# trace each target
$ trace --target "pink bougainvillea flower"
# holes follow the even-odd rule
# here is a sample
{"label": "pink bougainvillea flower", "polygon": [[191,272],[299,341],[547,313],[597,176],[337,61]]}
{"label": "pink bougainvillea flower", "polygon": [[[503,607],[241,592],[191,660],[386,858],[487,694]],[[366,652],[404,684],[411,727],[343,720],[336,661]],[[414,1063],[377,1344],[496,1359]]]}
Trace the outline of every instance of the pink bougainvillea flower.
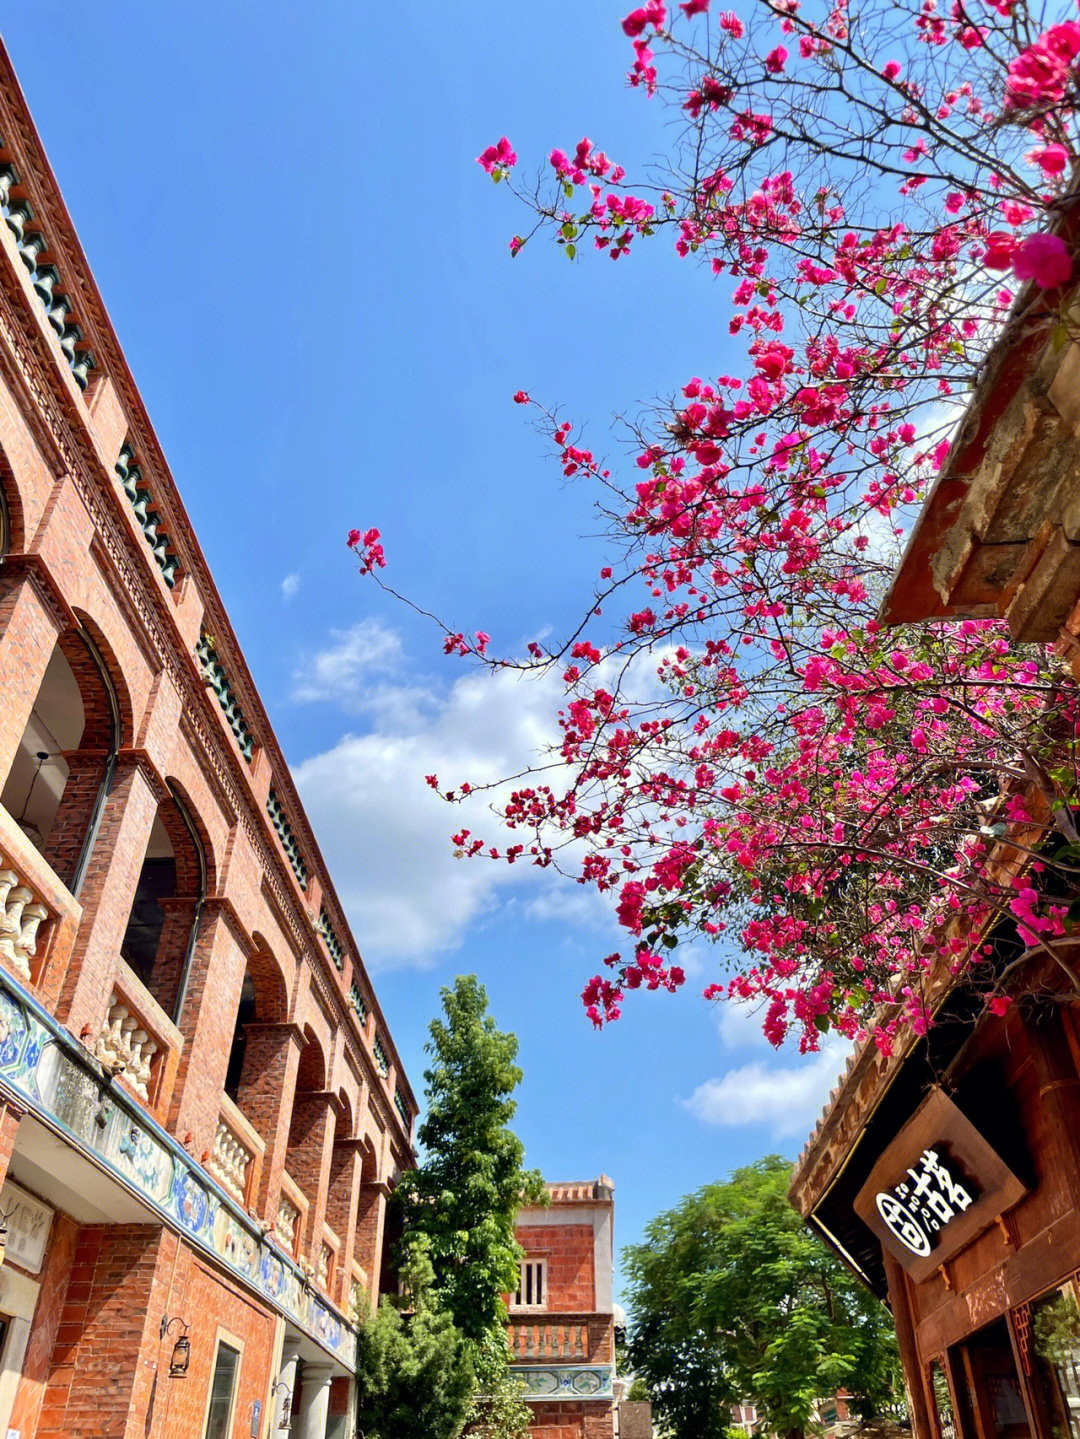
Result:
{"label": "pink bougainvillea flower", "polygon": [[688,17],[692,17],[698,14],[706,13],[709,8],[710,0],[681,0],[680,7]]}
{"label": "pink bougainvillea flower", "polygon": [[1039,288],[1052,289],[1071,279],[1073,269],[1073,259],[1060,236],[1044,233],[1037,233],[1020,242],[1013,256],[1012,263],[1013,272],[1021,280],[1032,280]]}
{"label": "pink bougainvillea flower", "polygon": [[1030,162],[1038,166],[1047,176],[1055,176],[1061,174],[1069,163],[1069,153],[1065,146],[1059,143],[1053,143],[1029,152],[1025,158]]}
{"label": "pink bougainvillea flower", "polygon": [[1080,50],[1080,23],[1070,21],[1052,27],[1009,63],[1006,89],[1006,104],[1013,108],[1055,103],[1065,95],[1074,61]]}
{"label": "pink bougainvillea flower", "polygon": [[1005,232],[997,231],[989,234],[986,238],[986,249],[983,256],[983,262],[988,269],[1007,271],[1011,266],[1018,243],[1014,237]]}
{"label": "pink bougainvillea flower", "polygon": [[506,137],[502,136],[496,145],[488,146],[477,158],[477,163],[489,174],[494,174],[513,167],[517,161],[517,156]]}
{"label": "pink bougainvillea flower", "polygon": [[788,56],[788,52],[784,46],[778,46],[767,55],[765,63],[767,70],[771,73],[776,74],[781,73],[784,69]]}

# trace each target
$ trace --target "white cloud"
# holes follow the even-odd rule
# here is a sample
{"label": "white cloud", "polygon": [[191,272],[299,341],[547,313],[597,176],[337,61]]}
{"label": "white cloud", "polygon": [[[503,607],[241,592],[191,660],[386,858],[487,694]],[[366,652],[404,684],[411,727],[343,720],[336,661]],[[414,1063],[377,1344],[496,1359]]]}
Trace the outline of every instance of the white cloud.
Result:
{"label": "white cloud", "polygon": [[297,572],[293,572],[286,575],[281,582],[281,591],[283,599],[288,600],[292,598],[298,591],[300,584],[300,574]]}
{"label": "white cloud", "polygon": [[[463,826],[502,849],[507,838],[481,796],[463,806],[450,806],[425,783],[425,775],[435,772],[446,787],[494,782],[520,768],[524,758],[538,754],[552,734],[559,693],[558,677],[472,671],[459,677],[443,696],[415,685],[384,680],[376,698],[366,694],[363,706],[372,719],[372,732],[345,735],[330,749],[301,763],[293,773],[366,962],[373,968],[402,964],[427,965],[460,943],[467,927],[495,905],[503,892],[552,879],[523,860],[512,866],[482,858],[455,859],[449,836]],[[335,644],[309,664],[294,691],[299,699],[336,698],[359,710],[361,681],[373,671],[393,668],[401,653],[397,636],[367,621],[335,636]]]}
{"label": "white cloud", "polygon": [[386,676],[397,671],[403,658],[399,635],[374,619],[366,619],[345,630],[331,630],[331,645],[309,657],[293,673],[292,699],[304,702],[333,701],[352,709],[370,707],[373,696],[384,686],[382,681],[372,684],[372,676]]}
{"label": "white cloud", "polygon": [[788,1065],[755,1060],[735,1068],[698,1086],[684,1105],[699,1120],[712,1126],[725,1128],[758,1124],[767,1126],[773,1138],[778,1140],[803,1135],[812,1127],[822,1112],[829,1094],[842,1071],[850,1048],[847,1043],[836,1039],[826,1039],[817,1055],[794,1056]]}

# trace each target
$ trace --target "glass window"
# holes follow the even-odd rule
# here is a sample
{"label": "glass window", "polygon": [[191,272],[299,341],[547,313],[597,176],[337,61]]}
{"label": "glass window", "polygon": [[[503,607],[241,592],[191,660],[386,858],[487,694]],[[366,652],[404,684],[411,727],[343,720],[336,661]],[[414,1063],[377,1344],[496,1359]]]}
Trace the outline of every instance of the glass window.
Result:
{"label": "glass window", "polygon": [[937,1425],[939,1439],[957,1439],[956,1423],[951,1396],[945,1374],[940,1363],[935,1360],[930,1365],[930,1382],[932,1394],[934,1415]]}
{"label": "glass window", "polygon": [[1032,1305],[1032,1337],[1037,1367],[1055,1439],[1080,1439],[1080,1307],[1070,1289],[1062,1289]]}
{"label": "glass window", "polygon": [[513,1308],[543,1308],[545,1304],[545,1263],[541,1260],[532,1261],[526,1260],[520,1264],[520,1273],[519,1288],[513,1299]]}
{"label": "glass window", "polygon": [[204,1439],[228,1439],[229,1430],[240,1357],[239,1351],[222,1341],[218,1346],[215,1362]]}

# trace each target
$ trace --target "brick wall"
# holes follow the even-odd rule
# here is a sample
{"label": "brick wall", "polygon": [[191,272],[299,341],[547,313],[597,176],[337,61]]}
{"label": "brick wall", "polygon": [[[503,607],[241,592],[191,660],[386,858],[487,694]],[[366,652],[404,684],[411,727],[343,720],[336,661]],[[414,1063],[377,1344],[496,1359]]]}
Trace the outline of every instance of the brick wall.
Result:
{"label": "brick wall", "polygon": [[531,1405],[534,1414],[529,1433],[536,1439],[613,1439],[613,1416],[611,1403],[576,1403],[565,1401]]}
{"label": "brick wall", "polygon": [[595,1308],[594,1255],[594,1230],[591,1222],[579,1224],[528,1225],[519,1227],[517,1234],[518,1241],[529,1257],[545,1260],[547,1265],[547,1310],[574,1313],[587,1313]]}
{"label": "brick wall", "polygon": [[[241,1350],[234,1414],[234,1433],[248,1433],[254,1402],[266,1403],[274,1351],[276,1320],[243,1291],[217,1273],[168,1231],[154,1226],[78,1226],[66,1216],[58,1215],[42,1277],[42,1287],[11,1424],[38,1439],[187,1439],[201,1432],[219,1338]],[[187,1377],[170,1379],[168,1369],[180,1325],[161,1338],[160,1321],[165,1315],[186,1320],[191,1348]]]}
{"label": "brick wall", "polygon": [[173,1251],[176,1243],[157,1226],[86,1226],[78,1232],[40,1412],[36,1439],[126,1439],[129,1413],[135,1400],[136,1379],[147,1326],[155,1321],[148,1313],[162,1241]]}
{"label": "brick wall", "polygon": [[69,1277],[73,1265],[79,1225],[68,1216],[58,1212],[54,1217],[47,1250],[39,1279],[41,1287],[25,1354],[22,1375],[9,1425],[27,1436],[36,1433],[36,1426],[50,1375],[55,1344],[62,1317]]}

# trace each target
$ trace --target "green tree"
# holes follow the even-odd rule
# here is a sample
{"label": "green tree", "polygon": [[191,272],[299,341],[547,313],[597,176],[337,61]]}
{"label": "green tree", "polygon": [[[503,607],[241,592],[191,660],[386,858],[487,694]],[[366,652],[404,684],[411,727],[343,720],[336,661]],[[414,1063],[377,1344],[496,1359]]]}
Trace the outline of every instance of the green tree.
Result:
{"label": "green tree", "polygon": [[509,1368],[507,1340],[502,1330],[487,1336],[474,1348],[473,1359],[475,1375],[474,1389],[464,1433],[472,1439],[528,1439],[532,1412],[522,1398],[522,1387]]}
{"label": "green tree", "polygon": [[475,1383],[470,1346],[461,1338],[450,1316],[432,1303],[431,1288],[434,1273],[423,1244],[415,1244],[402,1271],[402,1297],[383,1298],[376,1313],[360,1324],[357,1347],[358,1428],[370,1439],[457,1439],[470,1413]]}
{"label": "green tree", "polygon": [[474,976],[459,976],[452,987],[441,991],[446,1020],[433,1020],[426,1050],[433,1062],[425,1072],[426,1116],[418,1132],[424,1160],[418,1169],[405,1173],[396,1193],[404,1216],[403,1256],[422,1239],[434,1269],[433,1300],[450,1315],[461,1334],[475,1344],[503,1331],[508,1316],[503,1295],[517,1289],[521,1251],[515,1239],[516,1214],[522,1203],[543,1202],[545,1192],[540,1173],[523,1169],[524,1148],[509,1126],[517,1107],[512,1095],[523,1074],[515,1063],[518,1046],[515,1035],[499,1031],[487,1010],[487,993]]}
{"label": "green tree", "polygon": [[729,1405],[740,1400],[756,1405],[767,1431],[799,1437],[811,1422],[814,1401],[846,1389],[856,1414],[868,1420],[903,1396],[892,1317],[803,1223],[787,1201],[792,1165],[775,1155],[735,1171],[727,1182],[708,1185],[647,1225],[646,1241],[625,1251],[632,1316],[629,1344],[634,1371],[646,1381],[658,1419],[672,1439],[722,1439],[730,1422]]}

